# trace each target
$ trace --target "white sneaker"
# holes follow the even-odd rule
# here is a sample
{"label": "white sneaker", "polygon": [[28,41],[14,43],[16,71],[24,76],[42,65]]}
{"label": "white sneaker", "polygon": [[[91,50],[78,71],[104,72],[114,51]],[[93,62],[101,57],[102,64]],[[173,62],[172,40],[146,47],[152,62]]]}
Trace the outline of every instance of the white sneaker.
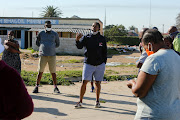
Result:
{"label": "white sneaker", "polygon": [[75,108],[82,108],[83,107],[81,102],[78,102],[75,106]]}
{"label": "white sneaker", "polygon": [[95,107],[96,108],[100,108],[101,106],[100,107],[100,102],[96,102]]}

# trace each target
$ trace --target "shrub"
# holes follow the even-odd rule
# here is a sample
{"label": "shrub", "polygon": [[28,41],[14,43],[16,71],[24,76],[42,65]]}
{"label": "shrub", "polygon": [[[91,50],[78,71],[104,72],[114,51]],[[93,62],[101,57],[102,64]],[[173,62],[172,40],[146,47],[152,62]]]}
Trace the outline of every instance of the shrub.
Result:
{"label": "shrub", "polygon": [[128,45],[132,46],[135,45],[139,45],[139,38],[137,37],[123,36],[110,36],[112,37],[108,37],[107,40],[108,41],[107,44],[111,44],[124,45]]}

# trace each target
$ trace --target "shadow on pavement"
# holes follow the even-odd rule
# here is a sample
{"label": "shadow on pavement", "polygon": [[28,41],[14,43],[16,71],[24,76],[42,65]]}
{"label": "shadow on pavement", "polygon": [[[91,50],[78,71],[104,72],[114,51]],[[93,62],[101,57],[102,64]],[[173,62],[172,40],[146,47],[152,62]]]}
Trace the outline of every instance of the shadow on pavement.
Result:
{"label": "shadow on pavement", "polygon": [[117,96],[127,97],[136,98],[132,96],[134,95],[130,96],[126,95],[114,94],[102,92],[99,94],[104,94]]}
{"label": "shadow on pavement", "polygon": [[[102,108],[92,108],[84,107],[84,109],[90,109],[99,111],[110,112],[120,114],[124,114],[135,115],[135,111],[128,110],[124,109],[115,108],[111,107],[103,107],[103,106],[102,104]],[[74,106],[77,102],[66,100],[59,99],[42,96],[32,95],[30,96],[34,99],[48,101],[61,103],[74,105],[71,107],[73,108]],[[35,112],[49,112],[47,113],[53,114],[60,115],[64,113],[59,113],[57,109],[52,110],[50,110],[54,108],[49,109],[51,108],[42,109],[44,108],[35,108]],[[118,104],[136,105],[136,103],[126,101],[114,100],[113,100],[101,99],[107,102]],[[71,97],[73,98],[77,96],[72,96],[68,94],[67,95],[65,94],[60,94],[63,96],[67,97]],[[84,98],[84,99],[91,100],[95,101],[95,98],[85,97]],[[93,104],[94,105],[90,104],[84,103],[82,104],[86,106],[91,106],[91,107],[95,105]]]}
{"label": "shadow on pavement", "polygon": [[51,108],[34,108],[34,112],[43,112],[47,113],[58,116],[67,116],[67,114],[61,113],[57,110],[59,109]]}

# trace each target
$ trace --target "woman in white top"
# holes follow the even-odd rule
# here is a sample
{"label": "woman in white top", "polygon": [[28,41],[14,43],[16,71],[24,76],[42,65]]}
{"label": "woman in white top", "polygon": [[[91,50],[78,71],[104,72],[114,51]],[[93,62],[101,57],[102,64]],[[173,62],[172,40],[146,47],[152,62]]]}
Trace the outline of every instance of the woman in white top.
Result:
{"label": "woman in white top", "polygon": [[131,89],[133,94],[138,97],[139,97],[137,101],[137,112],[135,118],[135,120],[179,120],[180,118],[180,71],[179,73],[180,65],[180,56],[173,50],[166,47],[163,41],[163,37],[159,31],[150,29],[152,30],[147,30],[143,37],[142,42],[144,49],[145,49],[155,53],[149,56],[148,56],[141,69],[136,82],[133,80],[128,81],[127,86]]}

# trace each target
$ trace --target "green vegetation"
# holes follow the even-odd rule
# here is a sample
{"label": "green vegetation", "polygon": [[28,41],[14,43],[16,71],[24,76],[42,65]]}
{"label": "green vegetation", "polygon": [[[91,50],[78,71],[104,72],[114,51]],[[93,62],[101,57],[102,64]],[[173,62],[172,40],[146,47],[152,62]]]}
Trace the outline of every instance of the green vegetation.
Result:
{"label": "green vegetation", "polygon": [[58,62],[65,63],[82,63],[84,61],[82,60],[71,59],[71,60],[58,61]]}
{"label": "green vegetation", "polygon": [[[60,71],[62,72],[57,72],[57,84],[60,85],[68,85],[66,86],[73,84],[73,82],[68,80],[66,80],[63,78],[70,77],[81,77],[82,73],[81,71]],[[22,71],[21,74],[21,76],[24,81],[26,85],[31,86],[36,84],[36,78],[38,73],[36,72]],[[53,83],[52,78],[50,73],[44,73],[41,80],[41,84],[48,84],[52,85]]]}
{"label": "green vegetation", "polygon": [[106,101],[104,100],[100,100],[100,103],[106,103]]}
{"label": "green vegetation", "polygon": [[106,70],[105,73],[106,75],[113,74],[118,74],[120,73],[112,70]]}
{"label": "green vegetation", "polygon": [[27,48],[27,50],[31,50],[31,53],[37,52],[39,51],[36,51],[32,48]]}
{"label": "green vegetation", "polygon": [[118,52],[115,48],[108,48],[107,50],[107,54],[110,55],[114,55],[119,54],[119,50]]}
{"label": "green vegetation", "polygon": [[[60,85],[67,85],[67,86],[75,84],[73,82],[69,80],[65,80],[65,78],[80,77],[81,77],[82,73],[82,71],[59,71],[61,72],[57,72],[57,84]],[[21,76],[24,81],[24,83],[28,86],[34,86],[36,83],[36,78],[38,73],[37,72],[25,71],[24,70],[21,72]],[[110,76],[108,75],[113,73],[117,74],[119,73],[111,70],[107,70],[105,75],[104,78],[105,79],[108,81],[125,80],[135,78],[138,76],[136,75],[112,75]],[[52,79],[51,74],[47,73],[44,73],[41,80],[41,84],[48,84],[52,85],[53,83]]]}
{"label": "green vegetation", "polygon": [[126,80],[130,79],[137,78],[137,75],[115,75],[109,76],[105,75],[104,78],[105,79],[108,81],[113,81],[122,80]]}
{"label": "green vegetation", "polygon": [[48,7],[47,5],[44,9],[43,7],[43,10],[41,14],[42,17],[61,17],[62,16],[62,12],[59,8],[52,5],[52,7],[50,4]]}
{"label": "green vegetation", "polygon": [[120,45],[128,45],[132,46],[135,45],[139,45],[139,38],[137,37],[123,36],[109,36],[107,39],[108,42],[106,43],[109,45],[115,45],[113,44]]}
{"label": "green vegetation", "polygon": [[112,66],[105,66],[108,67],[136,67],[136,65],[134,64],[120,64],[122,65]]}
{"label": "green vegetation", "polygon": [[105,29],[104,36],[109,38],[109,36],[127,36],[127,34],[128,34],[126,29],[125,26],[121,25],[108,25],[110,26],[106,26]]}

